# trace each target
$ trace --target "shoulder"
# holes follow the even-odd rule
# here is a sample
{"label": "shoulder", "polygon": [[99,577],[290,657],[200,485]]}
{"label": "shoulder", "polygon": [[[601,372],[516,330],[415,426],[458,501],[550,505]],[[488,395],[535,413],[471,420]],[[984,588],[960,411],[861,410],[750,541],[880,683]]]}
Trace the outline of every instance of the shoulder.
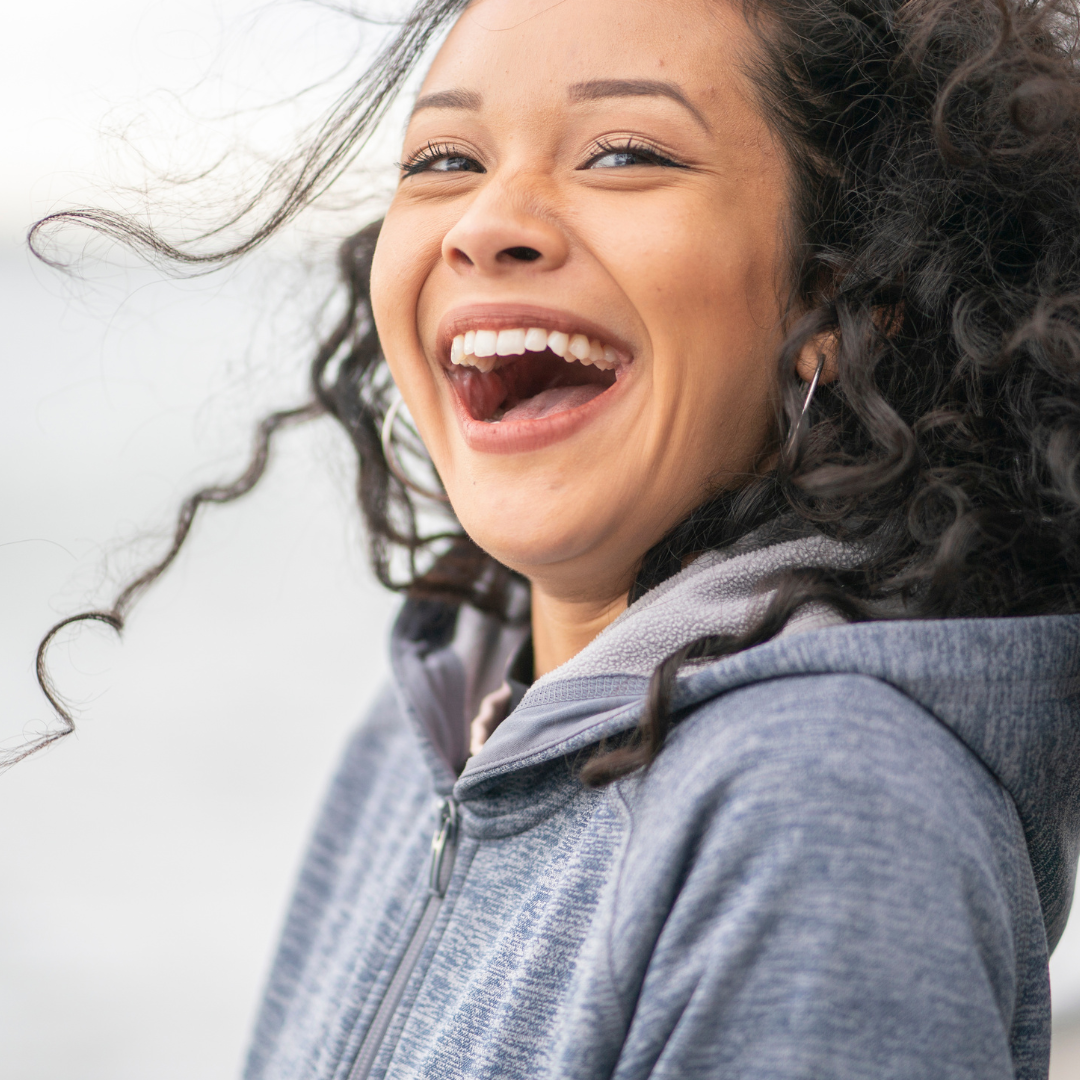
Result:
{"label": "shoulder", "polygon": [[329,795],[331,799],[340,798],[349,799],[349,792],[369,786],[387,767],[387,763],[404,754],[408,756],[415,744],[415,739],[402,714],[393,685],[387,684],[380,689],[349,736],[333,779]]}
{"label": "shoulder", "polygon": [[680,1020],[671,1039],[683,1038],[689,1060],[700,1061],[703,1047],[741,1076],[892,1075],[1005,1077],[1013,1074],[1010,1046],[1020,998],[1030,996],[1037,1044],[1045,1033],[1045,950],[1026,850],[1012,803],[978,760],[929,712],[886,682],[859,675],[817,675],[775,679],[740,688],[697,706],[675,729],[650,771],[619,784],[633,823],[619,882],[622,903],[613,964],[652,910],[660,911],[641,1000],[643,1014],[673,1000]]}
{"label": "shoulder", "polygon": [[978,804],[981,815],[991,806],[1000,810],[1007,800],[987,768],[939,719],[905,693],[881,679],[859,674],[818,674],[773,678],[729,691],[696,706],[675,729],[661,757],[665,768],[679,771],[702,795],[721,786],[730,793],[734,788],[750,797],[766,796],[777,808],[797,804],[802,815],[817,803],[832,808],[845,805],[894,813],[905,803],[924,819],[936,810],[950,817],[964,802]]}
{"label": "shoulder", "polygon": [[[1010,799],[976,757],[932,714],[897,689],[873,677],[841,674],[780,678],[740,688],[699,706],[675,729],[649,774],[622,789],[635,822],[624,868],[627,894],[658,896],[667,883],[671,904],[655,957],[665,979],[677,979],[683,969],[711,990],[713,1005],[730,1002],[736,1028],[763,1032],[758,1044],[823,1053],[820,1075],[875,1075],[885,1043],[896,1038],[894,1061],[906,1060],[909,1075],[1005,1075],[1021,983],[1043,1027],[1045,959],[1038,905],[1022,830]],[[681,941],[698,942],[690,957],[678,946]],[[780,1063],[760,1075],[788,1076]]]}
{"label": "shoulder", "polygon": [[867,906],[905,907],[931,901],[950,906],[958,919],[971,896],[995,897],[1003,917],[1026,901],[1031,873],[1022,830],[1012,801],[976,756],[928,711],[895,688],[873,677],[843,674],[780,678],[740,688],[696,707],[674,730],[650,772],[624,789],[635,820],[645,836],[664,833],[683,858],[710,879],[726,878],[752,863],[830,906],[841,892]]}
{"label": "shoulder", "polygon": [[394,688],[390,684],[381,689],[349,738],[326,791],[310,842],[301,875],[301,889],[308,885],[321,892],[326,890],[326,881],[340,873],[342,860],[353,858],[357,845],[363,845],[369,836],[408,827],[431,796],[431,785],[414,730],[402,713]]}

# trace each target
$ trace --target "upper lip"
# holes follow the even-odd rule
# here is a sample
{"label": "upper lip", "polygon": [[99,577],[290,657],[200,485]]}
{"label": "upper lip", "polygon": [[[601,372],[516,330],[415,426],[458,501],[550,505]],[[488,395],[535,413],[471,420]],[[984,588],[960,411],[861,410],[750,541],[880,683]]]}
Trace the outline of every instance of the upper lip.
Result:
{"label": "upper lip", "polygon": [[450,354],[453,338],[470,330],[483,329],[497,330],[536,327],[573,334],[580,333],[614,347],[624,362],[633,358],[634,350],[622,337],[594,320],[568,311],[528,304],[474,304],[453,309],[444,315],[437,330],[436,342],[437,356],[444,367],[450,368]]}

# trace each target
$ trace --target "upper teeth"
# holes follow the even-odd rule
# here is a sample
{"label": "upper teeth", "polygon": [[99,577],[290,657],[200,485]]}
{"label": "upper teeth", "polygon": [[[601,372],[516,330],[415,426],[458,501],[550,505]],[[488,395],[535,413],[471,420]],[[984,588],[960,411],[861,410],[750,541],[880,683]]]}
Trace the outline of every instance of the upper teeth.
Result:
{"label": "upper teeth", "polygon": [[619,365],[618,353],[612,347],[596,340],[591,341],[585,334],[569,335],[560,331],[546,331],[540,327],[499,330],[471,330],[453,338],[450,357],[452,364],[475,367],[483,372],[490,372],[496,365],[498,357],[550,350],[561,357],[569,357],[587,365],[594,365],[602,369],[612,369]]}

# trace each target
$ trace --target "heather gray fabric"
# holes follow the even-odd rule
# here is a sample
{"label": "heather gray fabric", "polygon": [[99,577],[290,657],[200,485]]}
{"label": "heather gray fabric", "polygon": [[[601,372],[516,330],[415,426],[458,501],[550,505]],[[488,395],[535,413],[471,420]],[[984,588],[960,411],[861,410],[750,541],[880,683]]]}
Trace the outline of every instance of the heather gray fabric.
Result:
{"label": "heather gray fabric", "polygon": [[[370,1077],[745,1080],[1046,1077],[1049,1042],[1048,944],[1060,937],[1071,900],[1080,831],[1080,616],[834,625],[820,612],[777,640],[682,675],[675,697],[683,718],[650,771],[594,792],[573,779],[576,755],[635,726],[651,665],[688,634],[735,628],[754,613],[771,574],[788,565],[844,565],[847,553],[799,541],[699,562],[636,604],[572,662],[537,682],[460,775],[470,708],[498,677],[523,635],[431,603],[407,603],[393,633],[394,685],[383,692],[348,748],[307,856],[260,1015],[246,1080],[345,1080],[409,944],[417,960],[374,1056]],[[414,934],[430,907],[429,856],[441,796],[455,800],[462,821],[453,871],[426,938]]]}

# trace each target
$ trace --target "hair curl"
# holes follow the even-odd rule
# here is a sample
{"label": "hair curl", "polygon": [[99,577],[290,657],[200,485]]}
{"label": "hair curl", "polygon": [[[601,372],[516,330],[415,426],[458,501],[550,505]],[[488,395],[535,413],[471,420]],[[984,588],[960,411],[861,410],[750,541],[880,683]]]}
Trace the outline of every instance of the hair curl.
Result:
{"label": "hair curl", "polygon": [[[677,572],[691,555],[726,545],[766,522],[787,517],[795,530],[863,542],[868,557],[856,572],[795,571],[781,582],[761,620],[740,635],[700,638],[666,659],[654,674],[640,725],[618,748],[602,748],[580,769],[583,782],[602,785],[651,763],[674,722],[670,694],[679,667],[688,660],[722,656],[767,640],[806,602],[826,602],[853,621],[878,618],[901,602],[906,618],[1005,616],[1080,611],[1080,72],[1077,67],[1078,0],[744,0],[760,48],[747,61],[766,115],[786,147],[793,179],[792,310],[801,313],[777,358],[780,395],[777,466],[736,490],[716,492],[643,557],[630,600]],[[390,588],[475,606],[507,618],[510,574],[455,527],[424,535],[411,496],[387,468],[378,437],[390,383],[370,315],[368,280],[377,222],[346,242],[340,253],[349,311],[314,359],[311,403],[270,420],[248,473],[234,486],[200,493],[186,505],[174,544],[165,559],[126,590],[113,610],[88,614],[121,628],[124,607],[174,559],[200,501],[224,501],[248,491],[265,467],[269,436],[279,423],[329,412],[346,430],[360,459],[358,487],[375,573]],[[342,103],[300,176],[322,175],[312,162],[349,160],[430,38],[465,7],[464,0],[420,2],[357,95]],[[795,359],[816,334],[832,331],[837,336],[836,378],[820,386],[805,417]],[[267,217],[267,234],[315,191],[293,186]],[[127,225],[82,211],[79,218],[131,242],[148,242]],[[390,574],[393,552],[406,552],[411,570],[399,581]],[[41,646],[38,671],[49,698],[70,723],[44,675],[43,653],[55,629]],[[181,261],[208,260],[170,247],[166,254]],[[212,256],[220,261],[239,253],[241,246]]]}

